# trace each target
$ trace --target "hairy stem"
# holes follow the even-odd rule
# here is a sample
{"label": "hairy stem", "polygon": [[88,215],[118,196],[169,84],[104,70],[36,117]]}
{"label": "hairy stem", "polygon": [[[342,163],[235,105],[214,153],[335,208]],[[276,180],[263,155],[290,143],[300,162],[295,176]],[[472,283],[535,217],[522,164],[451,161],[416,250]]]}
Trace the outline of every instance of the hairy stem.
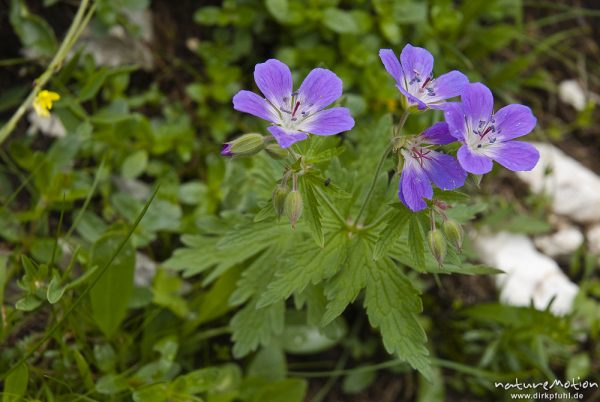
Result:
{"label": "hairy stem", "polygon": [[[358,222],[367,206],[373,193],[377,180],[379,176],[384,163],[387,158],[392,150],[394,145],[394,144],[391,140],[388,146],[387,146],[379,160],[374,176],[369,189],[357,216],[355,222],[359,223]],[[410,113],[408,110],[405,110],[398,124],[394,129],[394,134],[399,135],[403,128]]]}
{"label": "hairy stem", "polygon": [[0,144],[2,144],[14,129],[24,114],[31,105],[38,94],[51,78],[58,70],[67,56],[69,51],[75,43],[77,39],[83,31],[83,29],[91,17],[95,9],[95,4],[89,9],[86,16],[86,11],[90,0],[82,0],[78,10],[74,19],[56,54],[43,73],[35,80],[33,89],[4,126],[0,130]]}

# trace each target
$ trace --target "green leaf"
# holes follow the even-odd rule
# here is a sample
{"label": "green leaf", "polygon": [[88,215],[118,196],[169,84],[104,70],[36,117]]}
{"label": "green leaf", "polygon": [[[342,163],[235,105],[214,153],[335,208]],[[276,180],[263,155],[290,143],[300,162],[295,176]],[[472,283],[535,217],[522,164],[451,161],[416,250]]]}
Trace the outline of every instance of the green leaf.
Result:
{"label": "green leaf", "polygon": [[22,363],[6,378],[4,384],[2,402],[16,402],[21,401],[26,392],[29,378],[29,370],[26,364]]}
{"label": "green leaf", "polygon": [[275,213],[272,201],[268,201],[263,208],[260,209],[258,213],[254,216],[253,222],[257,223],[265,220],[271,218],[275,218]]}
{"label": "green leaf", "polygon": [[[115,333],[126,314],[127,307],[133,291],[133,285],[135,262],[135,251],[129,242],[114,260],[96,284],[90,291],[90,296],[92,311],[92,317],[106,336],[110,337]],[[92,249],[91,266],[105,266],[117,249],[124,238],[124,234],[111,232],[105,235],[96,242]]]}
{"label": "green leaf", "polygon": [[373,259],[377,260],[384,256],[398,240],[406,228],[406,223],[412,213],[405,207],[401,207],[393,210],[392,215],[388,218],[386,218],[387,224],[380,234],[373,253]]}
{"label": "green leaf", "polygon": [[371,252],[363,240],[355,237],[347,246],[347,250],[348,255],[338,272],[326,285],[325,290],[325,294],[328,300],[326,311],[321,322],[321,326],[325,326],[330,323],[342,313],[348,304],[352,303],[356,298],[361,290],[365,287],[367,279],[367,260],[371,260]]}
{"label": "green leaf", "polygon": [[115,370],[117,356],[114,350],[110,344],[95,344],[93,352],[96,365],[102,373],[107,373]]}
{"label": "green leaf", "polygon": [[190,372],[177,378],[172,384],[172,389],[179,393],[186,393],[190,395],[207,392],[212,393],[222,392],[237,387],[240,382],[241,373],[238,367],[232,364],[228,364],[218,367],[209,367],[196,370]]}
{"label": "green leaf", "polygon": [[206,284],[210,283],[221,274],[235,265],[261,252],[265,249],[280,241],[287,234],[294,235],[288,224],[277,224],[270,222],[266,222],[241,227],[233,230],[221,238],[198,236],[183,236],[182,240],[188,247],[176,250],[171,258],[164,263],[164,267],[172,269],[183,270],[186,277],[199,274],[214,267],[214,269],[204,282]]}
{"label": "green leaf", "polygon": [[47,299],[52,305],[59,301],[62,297],[66,289],[66,288],[60,285],[62,281],[59,273],[57,270],[53,270],[52,277],[47,289]]}
{"label": "green leaf", "polygon": [[233,353],[234,357],[240,358],[257,349],[259,345],[268,345],[271,341],[273,336],[281,334],[284,327],[284,318],[285,308],[283,300],[262,308],[257,308],[255,298],[238,312],[231,320],[232,338],[234,342]]}
{"label": "green leaf", "polygon": [[281,22],[285,22],[287,18],[288,10],[288,0],[265,0],[265,5],[270,14],[274,17]]}
{"label": "green leaf", "polygon": [[84,102],[94,97],[100,89],[104,83],[106,79],[111,73],[109,69],[105,67],[101,67],[90,75],[81,89],[78,97],[81,102]]}
{"label": "green leaf", "polygon": [[236,288],[236,283],[239,279],[240,273],[240,269],[231,269],[219,278],[206,293],[201,295],[199,302],[199,310],[197,318],[194,323],[197,325],[213,320],[222,316],[228,312],[231,308],[228,301]]}
{"label": "green leaf", "polygon": [[277,247],[268,249],[253,261],[243,272],[240,279],[237,284],[237,288],[233,293],[229,300],[229,305],[236,306],[243,304],[266,287],[273,275],[273,264],[277,263],[278,251]]}
{"label": "green leaf", "polygon": [[169,309],[178,316],[185,319],[189,313],[189,309],[185,299],[181,296],[183,284],[183,280],[177,275],[169,271],[163,269],[159,269],[156,274],[153,283],[152,291],[153,301],[157,305],[165,307]]}
{"label": "green leaf", "polygon": [[410,216],[409,227],[408,246],[412,253],[412,259],[414,262],[415,268],[420,271],[425,271],[425,254],[424,237],[423,230],[421,223],[417,214],[413,214]]}
{"label": "green leaf", "polygon": [[259,350],[248,367],[247,377],[261,377],[271,381],[283,380],[286,376],[287,372],[286,357],[284,352],[280,345],[272,342],[271,344]]}
{"label": "green leaf", "polygon": [[[342,384],[342,388],[344,393],[351,394],[357,394],[362,392],[368,388],[375,381],[376,377],[376,371],[372,370],[366,371],[358,371],[348,374],[344,379]],[[360,368],[361,366],[356,367]]]}
{"label": "green leaf", "polygon": [[322,192],[327,195],[336,198],[349,198],[352,196],[346,191],[337,185],[321,175],[311,173],[303,176],[303,179],[311,183],[315,191],[315,195],[316,195],[320,198]]}
{"label": "green leaf", "polygon": [[221,15],[221,9],[216,6],[207,6],[199,9],[195,12],[193,18],[195,23],[202,25],[215,25],[219,22]]}
{"label": "green leaf", "polygon": [[397,355],[428,378],[432,376],[428,350],[426,346],[426,335],[418,320],[418,315],[422,310],[421,299],[418,292],[404,274],[403,275],[391,259],[386,258],[376,263],[372,261],[368,268],[368,275],[365,304],[369,321],[373,327],[380,329],[384,345],[388,353]]}
{"label": "green leaf", "polygon": [[333,31],[339,33],[358,33],[359,27],[351,13],[347,11],[342,10],[335,8],[327,8],[323,14],[322,20],[324,25]]}
{"label": "green leaf", "polygon": [[148,162],[148,152],[144,150],[140,150],[128,156],[123,162],[121,169],[121,175],[125,178],[132,179],[137,177],[143,173],[146,169]]}
{"label": "green leaf", "polygon": [[[4,301],[4,291],[6,282],[7,274],[7,268],[8,256],[4,254],[0,254],[0,306],[3,305]],[[2,319],[0,316],[0,326],[2,323]]]}
{"label": "green leaf", "polygon": [[110,395],[114,395],[122,391],[126,390],[128,385],[126,379],[119,375],[115,374],[109,374],[99,378],[96,383],[96,391],[101,394]]}
{"label": "green leaf", "polygon": [[39,299],[33,294],[28,294],[23,298],[19,299],[15,304],[15,308],[22,311],[30,311],[34,310],[41,305],[42,301]]}
{"label": "green leaf", "polygon": [[88,363],[79,351],[79,350],[72,348],[71,350],[76,364],[79,371],[80,378],[83,380],[84,384],[88,390],[94,390],[94,383],[92,374]]}
{"label": "green leaf", "polygon": [[399,44],[402,38],[402,32],[399,24],[391,19],[385,19],[380,22],[380,28],[382,33],[387,40],[391,43],[395,45]]}
{"label": "green leaf", "polygon": [[148,386],[144,386],[132,393],[132,397],[134,402],[169,402],[169,392],[167,383],[159,383]]}
{"label": "green leaf", "polygon": [[344,239],[344,234],[340,233],[331,239],[324,249],[316,248],[312,243],[304,244],[288,256],[287,263],[276,273],[275,280],[271,281],[267,289],[259,299],[258,307],[263,307],[278,301],[287,299],[294,292],[301,292],[310,284],[317,284],[323,280],[331,277],[338,272],[346,257],[346,245]]}
{"label": "green leaf", "polygon": [[319,211],[319,205],[314,190],[311,185],[310,182],[301,177],[301,188],[303,189],[302,194],[305,200],[304,204],[305,208],[305,219],[308,224],[310,233],[318,246],[323,247],[324,243],[324,236],[321,221],[321,215]]}
{"label": "green leaf", "polygon": [[24,47],[33,51],[36,56],[39,55],[50,57],[56,52],[58,46],[54,32],[48,23],[41,17],[30,13],[30,12],[23,0],[12,0],[10,10],[10,22]]}
{"label": "green leaf", "polygon": [[249,402],[300,402],[304,401],[307,388],[307,384],[306,380],[293,378],[295,379],[287,379],[277,382],[268,384],[260,389]]}
{"label": "green leaf", "polygon": [[586,378],[590,375],[591,367],[591,359],[587,353],[579,353],[570,357],[566,370],[566,378]]}

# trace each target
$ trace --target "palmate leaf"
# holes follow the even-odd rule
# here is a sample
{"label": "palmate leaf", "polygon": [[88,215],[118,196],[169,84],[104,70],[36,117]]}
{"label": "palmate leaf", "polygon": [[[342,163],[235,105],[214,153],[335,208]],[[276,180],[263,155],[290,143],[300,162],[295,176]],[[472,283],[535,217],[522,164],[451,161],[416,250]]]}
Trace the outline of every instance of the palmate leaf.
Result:
{"label": "palmate leaf", "polygon": [[293,292],[301,292],[310,284],[316,284],[323,280],[331,277],[337,273],[346,257],[347,247],[344,233],[340,232],[332,237],[323,249],[315,247],[313,243],[306,243],[297,248],[289,257],[286,264],[276,273],[274,281],[268,286],[267,291],[263,293],[258,302],[259,307],[266,306],[278,301],[287,299]]}
{"label": "palmate leaf", "polygon": [[257,303],[261,295],[272,280],[275,274],[277,263],[281,264],[283,252],[288,247],[288,242],[283,241],[273,245],[256,258],[244,272],[237,284],[237,288],[230,297],[229,304],[234,306],[245,304],[234,316],[230,323],[232,329],[234,345],[233,352],[235,357],[241,357],[255,350],[260,345],[267,345],[274,335],[282,334],[284,322],[285,304],[283,299],[262,308],[258,307]]}
{"label": "palmate leaf", "polygon": [[311,181],[306,180],[301,176],[300,184],[304,201],[304,217],[309,228],[311,234],[318,246],[323,247],[324,243],[324,236],[321,221],[321,215],[319,211],[319,204],[315,195],[314,190],[312,187]]}
{"label": "palmate leaf", "polygon": [[347,242],[347,256],[339,271],[330,281],[326,286],[325,293],[328,300],[326,311],[321,322],[321,326],[325,326],[341,315],[347,306],[354,301],[360,292],[365,286],[367,281],[368,261],[371,260],[371,251],[367,245],[365,239],[355,236]]}
{"label": "palmate leaf", "polygon": [[406,225],[411,213],[406,207],[402,206],[398,208],[394,208],[387,220],[387,224],[380,234],[374,250],[373,257],[374,260],[378,260],[386,254],[398,240],[402,233],[406,231]]}
{"label": "palmate leaf", "polygon": [[399,270],[391,259],[385,258],[376,262],[368,260],[365,303],[369,321],[373,327],[380,329],[384,346],[389,353],[398,355],[425,376],[430,378],[432,373],[426,345],[426,335],[418,320],[418,315],[422,310],[421,299],[418,292],[412,285],[408,278]]}
{"label": "palmate leaf", "polygon": [[293,234],[287,224],[275,224],[271,222],[252,224],[245,227],[234,229],[221,238],[205,236],[183,236],[182,241],[187,247],[176,250],[171,258],[162,265],[167,268],[183,271],[186,278],[213,269],[210,275],[206,278],[205,283],[208,284],[230,268],[256,255],[280,240],[283,236]]}
{"label": "palmate leaf", "polygon": [[270,279],[273,275],[274,268],[277,263],[277,258],[280,253],[278,246],[268,249],[254,260],[243,272],[235,290],[229,300],[229,304],[233,306],[239,306],[246,302],[265,288],[267,283],[265,279]]}
{"label": "palmate leaf", "polygon": [[408,238],[408,234],[405,233],[397,240],[392,248],[388,251],[387,255],[393,259],[421,273],[449,274],[476,275],[494,275],[504,272],[499,269],[482,265],[477,265],[462,261],[464,258],[460,256],[454,248],[448,248],[448,253],[445,259],[444,263],[441,267],[429,251],[424,254],[424,265],[420,268],[415,260],[414,245],[411,245]]}
{"label": "palmate leaf", "polygon": [[234,341],[233,354],[236,358],[240,358],[257,349],[260,344],[264,345],[268,345],[274,335],[278,335],[282,333],[284,326],[284,321],[285,305],[283,300],[262,308],[257,308],[256,302],[257,298],[255,298],[235,314],[230,324],[233,332],[232,339]]}

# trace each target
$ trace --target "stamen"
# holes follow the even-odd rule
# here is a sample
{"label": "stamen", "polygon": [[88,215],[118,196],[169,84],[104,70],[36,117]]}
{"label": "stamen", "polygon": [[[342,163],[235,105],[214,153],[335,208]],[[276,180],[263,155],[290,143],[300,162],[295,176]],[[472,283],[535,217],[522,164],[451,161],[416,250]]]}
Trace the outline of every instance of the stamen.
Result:
{"label": "stamen", "polygon": [[432,77],[430,76],[428,77],[427,77],[423,84],[422,83],[421,89],[424,89],[427,85],[432,79]]}
{"label": "stamen", "polygon": [[292,117],[294,117],[300,105],[300,101],[297,101],[295,105],[294,109],[292,113]]}

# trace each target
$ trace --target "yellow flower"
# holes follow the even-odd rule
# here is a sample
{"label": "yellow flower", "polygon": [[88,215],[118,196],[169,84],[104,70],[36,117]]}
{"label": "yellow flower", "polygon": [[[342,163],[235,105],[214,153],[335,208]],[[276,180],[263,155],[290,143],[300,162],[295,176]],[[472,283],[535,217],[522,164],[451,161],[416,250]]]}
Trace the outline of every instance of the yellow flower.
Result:
{"label": "yellow flower", "polygon": [[36,113],[40,116],[44,117],[48,117],[52,108],[54,101],[58,101],[60,98],[59,94],[51,91],[45,90],[41,90],[37,95],[33,103],[33,107]]}

